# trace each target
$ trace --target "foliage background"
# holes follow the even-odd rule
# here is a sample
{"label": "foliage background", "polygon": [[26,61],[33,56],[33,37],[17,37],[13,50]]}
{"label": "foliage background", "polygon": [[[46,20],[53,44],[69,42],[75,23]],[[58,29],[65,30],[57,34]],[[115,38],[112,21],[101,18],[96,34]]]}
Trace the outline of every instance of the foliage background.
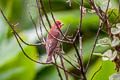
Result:
{"label": "foliage background", "polygon": [[[59,80],[55,66],[51,65],[42,65],[34,63],[24,56],[16,41],[10,28],[0,13],[0,80]],[[9,20],[12,24],[19,24],[15,27],[16,29],[24,40],[29,42],[32,43],[36,43],[38,42],[32,22],[28,13],[29,12],[31,13],[33,18],[37,25],[38,23],[38,13],[35,0],[0,0],[0,8],[2,8],[5,14]],[[78,25],[79,25],[80,14],[80,10],[79,8],[80,4],[80,0],[72,0],[72,6],[70,7],[68,3],[64,0],[51,0],[52,2],[53,11],[56,19],[61,21],[65,24],[62,29],[63,33],[69,25],[70,29],[68,34],[71,35],[75,33]],[[90,13],[87,12],[85,16],[83,18],[82,30],[83,38],[83,50],[84,64],[86,64],[90,53],[92,48],[96,33],[98,28],[99,22],[98,16],[96,14]],[[114,69],[115,64],[113,62],[107,61],[102,62],[102,58],[94,56],[91,64],[87,73],[87,76],[88,80],[90,80],[91,76],[98,70],[101,64],[102,64],[102,68],[97,74],[94,78],[94,80],[109,80],[109,76],[116,72]],[[33,58],[38,59],[38,58],[44,61],[45,61],[45,56],[46,54],[45,49],[43,46],[37,47],[30,47],[23,44],[23,46],[26,52]],[[75,58],[73,54],[75,52],[71,45],[63,44],[63,47],[65,52],[65,56],[69,55]],[[53,23],[53,21],[51,17],[48,2],[48,0],[43,0],[44,4],[45,7],[49,16],[50,21]],[[118,8],[118,0],[111,0],[112,6],[112,8]],[[77,73],[75,74],[79,74],[81,73],[73,69],[70,65],[66,64],[67,68],[71,71]],[[100,48],[102,47],[97,47],[95,51],[96,52],[103,52],[107,49]],[[102,0],[96,0],[97,4],[100,5],[106,1]],[[90,5],[85,1],[84,2],[84,6],[90,9]],[[99,38],[100,38],[107,35],[103,32],[102,31]],[[70,75],[70,80],[78,80],[78,79]],[[44,34],[46,37],[46,33],[44,30]],[[46,26],[48,25],[46,22]]]}

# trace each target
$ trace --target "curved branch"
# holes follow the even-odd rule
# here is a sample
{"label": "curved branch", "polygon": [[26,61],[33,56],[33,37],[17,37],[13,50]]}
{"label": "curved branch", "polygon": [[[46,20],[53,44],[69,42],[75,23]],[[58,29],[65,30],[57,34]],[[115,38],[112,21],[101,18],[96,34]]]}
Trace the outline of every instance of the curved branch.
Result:
{"label": "curved branch", "polygon": [[33,19],[31,13],[29,12],[30,17],[33,24],[35,28],[36,33],[39,40],[40,41],[41,41],[37,28],[36,24]]}
{"label": "curved branch", "polygon": [[8,24],[11,28],[14,33],[14,35],[17,35],[22,42],[27,45],[32,46],[37,46],[44,45],[44,43],[43,42],[36,44],[30,44],[24,41],[15,30],[14,27],[15,26],[11,24],[6,17],[3,12],[1,8],[0,9],[0,13],[1,11],[2,15]]}

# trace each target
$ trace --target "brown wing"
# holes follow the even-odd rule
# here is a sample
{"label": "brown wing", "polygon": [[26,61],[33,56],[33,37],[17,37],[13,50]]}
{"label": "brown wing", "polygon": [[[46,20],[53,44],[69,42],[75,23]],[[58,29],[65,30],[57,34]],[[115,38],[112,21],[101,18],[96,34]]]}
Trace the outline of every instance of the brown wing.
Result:
{"label": "brown wing", "polygon": [[[46,48],[48,55],[52,55],[53,52],[57,45],[58,41],[55,39],[49,34],[48,35],[46,42]],[[57,38],[60,38],[60,36],[59,32],[54,31],[50,31],[50,34],[51,32],[53,36]]]}
{"label": "brown wing", "polygon": [[58,41],[51,39],[47,41],[46,50],[47,48],[48,55],[51,55],[56,47],[58,42]]}

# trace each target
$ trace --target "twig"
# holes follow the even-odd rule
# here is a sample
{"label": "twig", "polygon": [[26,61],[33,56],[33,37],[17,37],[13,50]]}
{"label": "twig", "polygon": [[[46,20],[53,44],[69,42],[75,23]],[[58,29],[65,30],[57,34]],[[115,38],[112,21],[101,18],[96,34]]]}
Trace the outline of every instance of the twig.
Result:
{"label": "twig", "polygon": [[81,58],[81,60],[83,56],[82,55],[82,38],[79,34],[79,41],[80,53],[79,51]]}
{"label": "twig", "polygon": [[[58,67],[57,65],[56,67],[60,80],[63,80],[62,76]],[[54,54],[53,58],[54,57],[55,64],[57,64],[56,59]]]}
{"label": "twig", "polygon": [[49,0],[50,12],[51,12],[52,18],[57,27],[57,28],[65,39],[69,41],[71,40],[67,38],[62,32],[58,26],[54,17],[52,10],[51,0]]}
{"label": "twig", "polygon": [[49,20],[46,12],[44,6],[42,2],[42,0],[39,0],[41,5],[41,7],[43,11],[47,21],[49,26],[49,28],[51,28],[51,24]]}
{"label": "twig", "polygon": [[[64,63],[62,58],[61,55],[59,55],[61,62],[62,67],[65,69]],[[68,74],[64,69],[64,75],[65,73],[66,80],[69,80],[68,75]]]}
{"label": "twig", "polygon": [[92,58],[94,50],[95,50],[96,45],[98,38],[100,32],[102,28],[102,25],[100,21],[99,26],[99,28],[97,32],[96,36],[92,50],[90,54],[90,55],[86,68],[86,73],[87,71]]}
{"label": "twig", "polygon": [[[38,2],[38,0],[36,0],[37,8],[38,8],[38,13],[39,13],[39,25],[40,25],[40,32],[44,43],[45,42],[44,36],[43,36],[43,33],[42,33],[42,24],[43,24],[43,26],[45,26],[43,21],[42,21],[42,16],[40,11],[40,3]],[[42,24],[41,23],[42,23]]]}
{"label": "twig", "polygon": [[82,11],[83,5],[83,0],[81,0],[81,5],[80,18],[80,24],[78,30],[78,32],[74,38],[73,43],[73,45],[79,60],[78,63],[79,61],[79,67],[81,68],[81,72],[83,76],[84,80],[87,80],[86,75],[84,71],[83,62],[82,61],[82,57],[79,53],[79,52],[75,43],[76,39],[76,38],[78,34],[81,35],[80,32],[82,25],[82,19],[83,9]]}
{"label": "twig", "polygon": [[45,43],[45,39],[43,35],[42,27],[40,17],[39,19],[40,31],[43,42]]}
{"label": "twig", "polygon": [[34,24],[35,29],[37,36],[39,40],[40,41],[41,41],[37,28],[36,24],[33,19],[31,13],[29,11],[29,14],[33,24]]}
{"label": "twig", "polygon": [[78,64],[78,62],[68,55],[65,55],[76,63]]}
{"label": "twig", "polygon": [[73,37],[73,42],[75,42],[78,35],[78,34],[81,35],[80,32],[80,31],[82,27],[82,23],[83,11],[83,0],[81,0],[80,13],[80,26],[79,24],[78,30],[74,38]]}
{"label": "twig", "polygon": [[[97,32],[94,44],[91,52],[90,55],[86,68],[86,72],[87,72],[90,62],[92,58],[93,53],[96,46],[97,40],[99,39],[97,39],[102,28],[106,21],[111,15],[113,13],[113,9],[110,14],[109,14],[107,18],[106,17],[104,21],[102,25],[102,22],[100,22],[98,31]],[[91,58],[91,59],[90,60],[90,58]]]}
{"label": "twig", "polygon": [[80,70],[79,68],[78,68],[68,60],[63,56],[62,55],[58,55],[61,57],[67,62],[75,68],[75,69]]}
{"label": "twig", "polygon": [[108,0],[107,7],[105,13],[107,16],[108,7],[109,9],[110,0]]}
{"label": "twig", "polygon": [[0,9],[0,13],[1,11],[2,15],[11,28],[13,31],[19,38],[24,44],[31,46],[37,46],[44,45],[44,43],[43,42],[36,44],[31,44],[24,41],[15,30],[14,27],[15,26],[11,24],[6,17],[3,12],[1,8]]}
{"label": "twig", "polygon": [[[111,29],[110,29],[110,26],[108,20],[106,18],[107,18],[107,16],[106,13],[103,12],[102,10],[100,10],[100,8],[97,7],[97,6],[95,5],[94,0],[88,0],[89,2],[92,6],[96,12],[96,13],[103,22],[103,23],[105,23],[106,26],[106,28],[109,35],[112,38]],[[101,12],[100,11],[101,11]],[[103,13],[104,13],[104,14]],[[103,15],[104,15],[104,16]]]}
{"label": "twig", "polygon": [[84,80],[86,80],[86,75],[85,74],[83,65],[81,57],[77,48],[76,44],[74,42],[73,44],[74,48],[78,57],[79,61],[79,67],[81,68],[81,72],[84,78]]}
{"label": "twig", "polygon": [[[64,34],[66,37],[69,30],[70,26],[70,25],[69,25]],[[64,39],[64,38],[65,37],[61,38]]]}

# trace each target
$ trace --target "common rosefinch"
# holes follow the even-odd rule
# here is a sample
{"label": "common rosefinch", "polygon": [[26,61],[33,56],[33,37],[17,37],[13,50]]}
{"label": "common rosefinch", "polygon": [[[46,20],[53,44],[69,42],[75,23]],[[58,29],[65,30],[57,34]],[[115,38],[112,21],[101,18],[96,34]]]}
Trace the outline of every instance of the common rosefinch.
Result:
{"label": "common rosefinch", "polygon": [[[46,62],[52,62],[52,57],[54,55],[54,52],[56,48],[58,43],[58,40],[56,40],[55,38],[60,39],[60,33],[56,25],[57,24],[59,28],[61,29],[63,25],[61,22],[61,21],[56,21],[56,24],[53,24],[50,30],[46,40],[46,50],[48,54],[48,56],[47,56],[47,61]],[[52,37],[51,35],[53,35]],[[54,38],[54,37],[56,37]],[[51,35],[50,35],[51,34]],[[54,36],[54,37],[53,36]]]}

